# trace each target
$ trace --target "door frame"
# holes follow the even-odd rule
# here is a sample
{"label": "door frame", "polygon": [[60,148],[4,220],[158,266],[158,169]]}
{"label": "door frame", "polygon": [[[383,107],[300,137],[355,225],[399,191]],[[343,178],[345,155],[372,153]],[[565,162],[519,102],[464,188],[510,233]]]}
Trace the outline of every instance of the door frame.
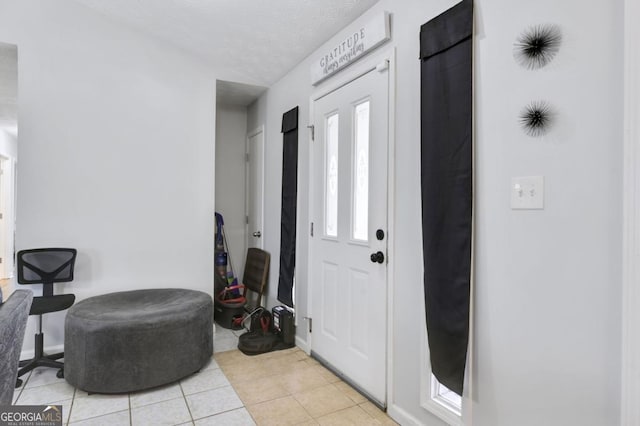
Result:
{"label": "door frame", "polygon": [[623,159],[624,163],[623,182],[623,244],[622,309],[622,357],[621,392],[621,426],[640,425],[640,407],[637,402],[640,398],[640,165],[640,92],[640,54],[637,50],[636,41],[640,39],[640,30],[634,24],[640,16],[640,6],[636,1],[624,0],[624,126]]}
{"label": "door frame", "polygon": [[[265,199],[265,155],[266,151],[265,140],[265,125],[261,125],[247,133],[245,140],[245,249],[247,249],[248,251],[251,232],[249,229],[248,219],[249,213],[250,184],[249,155],[250,150],[249,147],[250,139],[260,134],[262,135],[262,167],[261,186],[260,191],[262,195],[261,200],[261,218],[262,228],[260,232],[264,233],[264,221]],[[264,234],[260,238],[260,248],[264,250]]]}
{"label": "door frame", "polygon": [[[395,264],[395,231],[396,227],[395,214],[395,191],[396,105],[396,47],[390,47],[377,52],[373,52],[335,76],[331,77],[314,89],[309,101],[309,123],[315,126],[314,117],[314,103],[321,98],[339,89],[371,71],[375,72],[379,65],[387,61],[388,83],[387,186],[387,268],[386,278],[387,294],[386,318],[387,328],[385,339],[386,354],[386,374],[385,378],[386,396],[384,403],[389,407],[389,402],[394,400],[393,372],[394,306]],[[313,149],[309,149],[308,158],[308,173],[309,189],[314,188],[316,183],[314,178],[315,166],[313,155]],[[308,317],[313,318],[312,292],[311,287],[312,283],[311,268],[308,268],[306,280],[308,284],[307,297]],[[307,333],[307,340],[304,346],[305,352],[310,355],[313,333]],[[308,255],[307,264],[312,265],[312,238],[308,238]],[[313,201],[314,197],[310,196],[308,202],[308,210],[310,214],[313,210]],[[311,217],[308,217],[307,233],[311,226]],[[315,144],[315,139],[310,142]]]}

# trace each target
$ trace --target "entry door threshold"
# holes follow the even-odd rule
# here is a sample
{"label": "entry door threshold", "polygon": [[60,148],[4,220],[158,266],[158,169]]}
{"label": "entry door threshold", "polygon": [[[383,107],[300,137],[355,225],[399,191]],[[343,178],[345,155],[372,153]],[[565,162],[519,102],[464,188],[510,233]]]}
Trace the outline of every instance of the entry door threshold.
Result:
{"label": "entry door threshold", "polygon": [[380,409],[386,413],[386,404],[378,400],[357,384],[355,383],[347,376],[342,372],[336,368],[315,352],[312,349],[310,354],[312,358],[316,360],[323,366],[329,370],[343,381],[347,383],[359,393]]}

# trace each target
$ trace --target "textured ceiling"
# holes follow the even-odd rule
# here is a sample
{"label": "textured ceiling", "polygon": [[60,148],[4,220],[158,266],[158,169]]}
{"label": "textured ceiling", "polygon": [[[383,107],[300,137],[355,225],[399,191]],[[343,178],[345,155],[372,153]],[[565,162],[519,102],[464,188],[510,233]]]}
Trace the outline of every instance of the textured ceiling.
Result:
{"label": "textured ceiling", "polygon": [[255,85],[270,86],[332,36],[351,22],[379,0],[75,0],[80,3],[112,19],[158,38],[199,57],[224,73],[221,77]]}
{"label": "textured ceiling", "polygon": [[18,81],[17,70],[17,46],[0,42],[0,128],[15,134],[17,123],[17,85]]}

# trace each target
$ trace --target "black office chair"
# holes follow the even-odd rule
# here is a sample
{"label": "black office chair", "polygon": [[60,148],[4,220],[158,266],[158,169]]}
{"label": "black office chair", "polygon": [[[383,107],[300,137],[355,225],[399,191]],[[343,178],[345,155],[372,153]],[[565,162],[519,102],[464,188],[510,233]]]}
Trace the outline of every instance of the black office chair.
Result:
{"label": "black office chair", "polygon": [[[63,362],[56,361],[64,356],[63,352],[51,355],[44,355],[43,348],[42,315],[67,309],[75,302],[75,295],[71,294],[53,295],[53,283],[73,281],[75,259],[77,252],[74,248],[40,248],[18,251],[17,256],[18,284],[43,284],[42,296],[34,297],[29,315],[39,315],[39,330],[35,337],[35,351],[33,359],[20,361],[19,377],[39,366],[44,366],[58,369],[57,377],[64,378]],[[16,387],[21,386],[21,380],[17,379]]]}

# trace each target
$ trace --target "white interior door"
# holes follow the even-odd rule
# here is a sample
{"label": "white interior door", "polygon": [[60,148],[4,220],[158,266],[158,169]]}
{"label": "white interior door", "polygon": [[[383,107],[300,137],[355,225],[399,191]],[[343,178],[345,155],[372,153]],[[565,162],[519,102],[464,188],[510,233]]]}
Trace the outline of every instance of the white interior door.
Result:
{"label": "white interior door", "polygon": [[315,134],[313,149],[312,194],[312,220],[314,224],[314,234],[311,240],[310,274],[313,324],[311,338],[312,354],[331,366],[381,405],[386,405],[386,372],[387,298],[386,261],[387,235],[388,71],[375,69],[313,102],[313,119]]}
{"label": "white interior door", "polygon": [[250,134],[247,138],[247,198],[246,202],[247,206],[247,248],[255,247],[263,249],[263,217],[264,195],[264,133],[262,128]]}

